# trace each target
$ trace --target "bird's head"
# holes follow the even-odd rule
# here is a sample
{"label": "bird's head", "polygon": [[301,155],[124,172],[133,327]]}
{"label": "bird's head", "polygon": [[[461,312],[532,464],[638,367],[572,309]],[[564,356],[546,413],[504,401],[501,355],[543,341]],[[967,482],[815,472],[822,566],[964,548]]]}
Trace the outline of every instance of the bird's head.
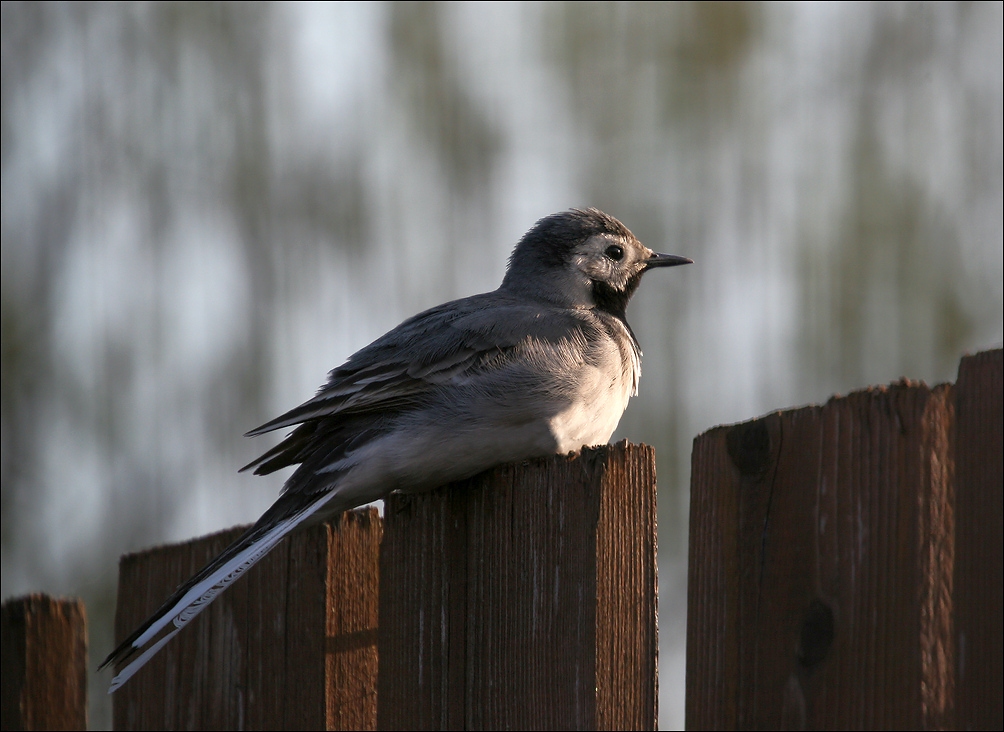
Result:
{"label": "bird's head", "polygon": [[644,245],[618,220],[594,208],[568,210],[540,219],[520,240],[512,254],[502,288],[550,301],[566,307],[599,308],[623,318],[627,304],[645,272],[652,268],[690,264],[693,260],[674,255],[658,254]]}

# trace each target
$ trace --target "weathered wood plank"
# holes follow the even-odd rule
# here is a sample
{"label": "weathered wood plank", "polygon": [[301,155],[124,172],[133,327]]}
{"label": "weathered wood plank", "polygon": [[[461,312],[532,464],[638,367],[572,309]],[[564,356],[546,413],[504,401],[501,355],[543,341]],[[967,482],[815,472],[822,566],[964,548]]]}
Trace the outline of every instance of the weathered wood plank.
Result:
{"label": "weathered wood plank", "polygon": [[[116,729],[373,729],[376,721],[375,701],[377,650],[378,557],[382,525],[375,508],[347,513],[333,522],[297,533],[280,544],[196,618],[113,697]],[[206,537],[125,556],[121,561],[116,633],[121,639],[145,618],[178,586],[241,534],[246,527],[238,527]]]}
{"label": "weathered wood plank", "polygon": [[87,726],[87,625],[84,605],[79,599],[56,599],[40,593],[4,602],[0,614],[0,647],[2,651],[2,684],[0,724],[4,730],[85,730]]}
{"label": "weathered wood plank", "polygon": [[1004,351],[998,349],[964,358],[960,365],[956,391],[957,442],[956,495],[956,517],[955,628],[957,647],[957,682],[956,724],[959,729],[1004,729],[1003,673],[1004,587],[1004,499]]}
{"label": "weathered wood plank", "polygon": [[385,542],[381,558],[381,650],[378,696],[378,723],[384,729],[653,729],[656,724],[657,595],[654,452],[649,447],[623,444],[583,451],[581,455],[556,457],[505,466],[430,494],[391,497],[385,510]]}
{"label": "weathered wood plank", "polygon": [[927,728],[951,725],[954,649],[951,633],[951,583],[955,532],[953,519],[954,405],[951,387],[902,382],[887,388],[873,388],[829,401],[826,405],[775,413],[747,423],[713,429],[695,439],[692,474],[686,716],[688,728]]}

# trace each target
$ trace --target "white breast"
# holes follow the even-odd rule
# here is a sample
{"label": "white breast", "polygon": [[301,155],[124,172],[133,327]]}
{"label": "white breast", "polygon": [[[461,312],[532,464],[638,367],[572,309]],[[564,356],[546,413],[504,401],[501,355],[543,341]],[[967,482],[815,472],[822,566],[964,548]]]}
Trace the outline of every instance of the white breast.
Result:
{"label": "white breast", "polygon": [[576,394],[569,407],[552,417],[549,424],[560,453],[578,450],[583,446],[606,444],[616,428],[627,406],[630,397],[635,395],[640,377],[640,354],[631,335],[621,322],[616,320],[614,325],[621,337],[607,339],[594,345],[594,364],[582,363],[576,378]]}

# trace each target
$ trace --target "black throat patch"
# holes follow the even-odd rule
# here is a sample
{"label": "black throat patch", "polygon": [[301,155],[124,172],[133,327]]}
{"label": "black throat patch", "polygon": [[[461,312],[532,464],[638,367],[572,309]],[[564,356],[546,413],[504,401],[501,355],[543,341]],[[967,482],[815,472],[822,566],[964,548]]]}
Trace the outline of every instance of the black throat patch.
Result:
{"label": "black throat patch", "polygon": [[640,283],[643,272],[639,272],[628,280],[624,288],[619,290],[602,281],[592,280],[593,298],[597,309],[615,316],[626,323],[626,309],[629,301]]}

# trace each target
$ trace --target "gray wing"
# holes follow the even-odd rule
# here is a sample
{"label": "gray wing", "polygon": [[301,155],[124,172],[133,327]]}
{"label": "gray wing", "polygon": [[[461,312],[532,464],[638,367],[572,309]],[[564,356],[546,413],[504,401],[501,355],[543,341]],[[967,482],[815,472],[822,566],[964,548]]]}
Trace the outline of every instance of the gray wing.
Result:
{"label": "gray wing", "polygon": [[[346,456],[351,450],[389,431],[402,416],[427,404],[447,386],[475,382],[509,388],[516,373],[524,382],[534,374],[548,375],[526,362],[548,349],[572,359],[589,349],[571,347],[573,343],[583,344],[597,337],[595,323],[577,312],[519,300],[496,291],[448,303],[416,315],[349,358],[345,364],[331,371],[327,382],[312,399],[246,434],[252,436],[299,424],[282,442],[242,469],[256,468],[255,474],[266,474],[291,465],[301,464],[287,482],[284,491],[313,490],[311,477]],[[522,383],[523,391],[535,389],[533,383]],[[498,379],[484,378],[498,373]],[[327,474],[326,484],[335,476]]]}
{"label": "gray wing", "polygon": [[262,475],[287,466],[300,464],[285,484],[283,494],[255,525],[181,587],[142,625],[124,640],[101,665],[130,661],[113,681],[111,691],[119,687],[141,668],[156,652],[220,593],[298,526],[358,504],[357,498],[326,490],[339,481],[336,466],[354,449],[387,432],[432,401],[444,406],[443,414],[463,415],[484,410],[478,399],[518,410],[547,398],[561,399],[561,384],[582,359],[589,360],[588,342],[601,337],[602,321],[581,313],[518,301],[496,292],[448,303],[415,316],[354,355],[329,374],[328,381],[311,400],[247,434],[254,435],[295,425],[285,440],[246,467]]}

